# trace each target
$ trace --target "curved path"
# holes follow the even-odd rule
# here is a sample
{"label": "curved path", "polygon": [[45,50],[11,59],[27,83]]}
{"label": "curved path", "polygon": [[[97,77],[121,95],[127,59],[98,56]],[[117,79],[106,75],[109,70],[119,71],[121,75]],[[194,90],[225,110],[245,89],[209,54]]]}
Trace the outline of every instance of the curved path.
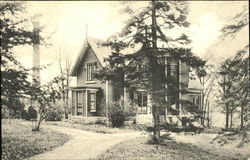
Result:
{"label": "curved path", "polygon": [[72,136],[72,139],[71,139],[62,146],[55,149],[51,151],[31,157],[29,160],[39,159],[46,160],[54,160],[58,159],[63,160],[71,160],[80,159],[82,160],[94,158],[98,155],[105,151],[112,146],[120,142],[141,136],[144,136],[139,132],[134,131],[121,133],[106,134],[96,133],[82,130],[56,126],[46,125],[47,126],[42,126],[48,128],[53,129],[62,133],[68,134],[68,135]]}

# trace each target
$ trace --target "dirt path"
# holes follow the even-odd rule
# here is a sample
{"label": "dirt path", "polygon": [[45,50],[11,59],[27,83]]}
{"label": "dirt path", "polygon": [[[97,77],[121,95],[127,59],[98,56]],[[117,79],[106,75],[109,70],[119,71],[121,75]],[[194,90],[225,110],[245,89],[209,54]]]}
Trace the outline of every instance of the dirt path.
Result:
{"label": "dirt path", "polygon": [[62,146],[55,149],[55,150],[31,157],[29,160],[40,159],[45,160],[49,159],[52,160],[58,159],[62,160],[63,159],[65,160],[82,159],[80,160],[94,158],[98,155],[105,151],[112,146],[120,142],[141,136],[144,136],[139,132],[131,132],[121,133],[107,134],[95,133],[81,130],[77,129],[73,129],[64,127],[45,125],[47,126],[43,126],[50,129],[58,130],[57,131],[70,135],[73,138],[67,142]]}

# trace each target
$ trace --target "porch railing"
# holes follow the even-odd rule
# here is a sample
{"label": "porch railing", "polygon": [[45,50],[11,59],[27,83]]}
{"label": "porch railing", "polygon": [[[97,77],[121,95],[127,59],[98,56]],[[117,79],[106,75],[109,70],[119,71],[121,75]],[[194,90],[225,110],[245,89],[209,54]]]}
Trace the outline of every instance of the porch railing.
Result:
{"label": "porch railing", "polygon": [[152,111],[151,107],[137,107],[137,114],[151,114],[152,112]]}

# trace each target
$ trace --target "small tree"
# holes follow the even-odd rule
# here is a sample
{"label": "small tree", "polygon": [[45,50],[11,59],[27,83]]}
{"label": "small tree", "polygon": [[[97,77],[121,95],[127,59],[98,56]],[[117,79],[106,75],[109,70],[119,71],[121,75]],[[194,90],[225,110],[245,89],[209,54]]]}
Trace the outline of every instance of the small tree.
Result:
{"label": "small tree", "polygon": [[58,85],[60,82],[60,77],[55,77],[52,81],[45,85],[41,86],[36,85],[36,83],[33,84],[33,89],[31,92],[33,99],[38,102],[38,114],[37,125],[34,130],[35,131],[39,131],[41,122],[47,117],[49,113],[54,112],[52,111],[56,109],[54,106],[56,102],[56,101],[61,99],[60,91],[58,87]]}
{"label": "small tree", "polygon": [[60,90],[62,98],[64,113],[64,118],[68,119],[69,101],[69,85],[71,80],[70,75],[70,71],[72,63],[70,56],[67,56],[64,50],[62,55],[61,50],[61,48],[59,48],[59,53],[57,58],[59,66],[61,80],[60,85]]}

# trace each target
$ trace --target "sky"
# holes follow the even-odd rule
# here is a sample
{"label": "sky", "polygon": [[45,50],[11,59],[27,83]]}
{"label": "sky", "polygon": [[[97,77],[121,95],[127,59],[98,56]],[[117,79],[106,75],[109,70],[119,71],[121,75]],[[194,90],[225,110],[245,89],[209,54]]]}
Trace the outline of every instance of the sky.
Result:
{"label": "sky", "polygon": [[[47,1],[27,1],[27,14],[31,15],[36,13],[41,14],[39,20],[42,25],[46,25],[44,30],[47,34],[51,33],[51,40],[52,46],[48,48],[44,47],[40,47],[41,58],[40,56],[41,65],[48,65],[50,66],[41,71],[41,77],[42,83],[48,81],[59,73],[57,58],[60,49],[62,53],[60,53],[69,55],[73,64],[85,39],[86,33],[87,32],[88,36],[104,39],[121,30],[127,17],[123,15],[120,11],[124,6],[123,2],[113,1]],[[238,33],[236,38],[232,39],[228,38],[226,40],[222,40],[220,36],[221,34],[220,29],[229,19],[242,10],[242,6],[247,4],[247,1],[189,1],[189,7],[190,11],[188,17],[191,24],[190,28],[192,43],[192,49],[195,54],[211,62],[220,61],[231,56],[249,42],[249,35],[248,27],[245,27],[242,31]],[[32,48],[26,46],[17,48],[15,50],[16,55],[23,65],[29,68],[32,68]],[[133,2],[133,7],[139,7],[145,5],[146,1],[142,1],[138,2]],[[88,25],[87,30],[86,29],[86,25]]]}

